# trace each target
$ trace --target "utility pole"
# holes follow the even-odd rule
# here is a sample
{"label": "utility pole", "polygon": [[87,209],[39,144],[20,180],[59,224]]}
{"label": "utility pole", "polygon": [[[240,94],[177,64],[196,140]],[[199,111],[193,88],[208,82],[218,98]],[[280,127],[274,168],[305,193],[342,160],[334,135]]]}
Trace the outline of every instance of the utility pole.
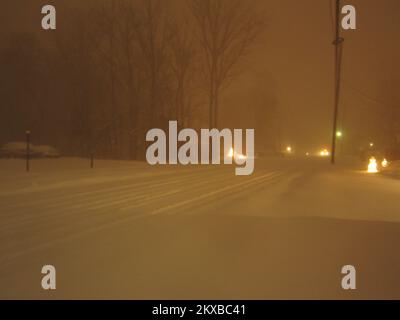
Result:
{"label": "utility pole", "polygon": [[342,51],[344,39],[340,37],[340,0],[336,0],[336,12],[335,21],[336,19],[335,28],[335,40],[333,41],[334,49],[335,80],[334,85],[334,106],[333,125],[332,140],[331,163],[335,164],[336,149],[337,129],[337,124],[340,90],[341,68]]}

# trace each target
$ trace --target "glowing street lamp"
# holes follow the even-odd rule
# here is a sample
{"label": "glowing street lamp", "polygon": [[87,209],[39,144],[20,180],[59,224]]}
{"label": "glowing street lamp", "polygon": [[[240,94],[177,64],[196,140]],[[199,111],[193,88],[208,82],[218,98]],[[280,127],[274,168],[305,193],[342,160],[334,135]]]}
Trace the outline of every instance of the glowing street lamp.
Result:
{"label": "glowing street lamp", "polygon": [[369,145],[371,148],[374,147],[374,143],[372,142],[371,141]]}
{"label": "glowing street lamp", "polygon": [[376,173],[378,172],[377,163],[376,159],[373,157],[372,156],[369,160],[368,169],[368,173]]}
{"label": "glowing street lamp", "polygon": [[336,137],[341,138],[343,135],[344,134],[340,131],[337,131],[336,133]]}
{"label": "glowing street lamp", "polygon": [[385,168],[387,167],[389,163],[388,162],[386,159],[383,159],[381,163],[382,167]]}
{"label": "glowing street lamp", "polygon": [[292,152],[292,147],[290,146],[289,145],[286,149],[287,152],[290,153]]}

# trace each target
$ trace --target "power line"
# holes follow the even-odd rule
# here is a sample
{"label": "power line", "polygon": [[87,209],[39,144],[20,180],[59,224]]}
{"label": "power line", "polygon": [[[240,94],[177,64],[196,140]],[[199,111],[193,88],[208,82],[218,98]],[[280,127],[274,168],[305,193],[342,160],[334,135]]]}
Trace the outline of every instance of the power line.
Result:
{"label": "power line", "polygon": [[343,81],[343,83],[347,85],[344,87],[350,89],[367,99],[371,101],[389,108],[400,108],[400,106],[398,106],[390,105],[383,101],[376,98],[372,97],[361,90],[350,85],[348,85],[346,81]]}

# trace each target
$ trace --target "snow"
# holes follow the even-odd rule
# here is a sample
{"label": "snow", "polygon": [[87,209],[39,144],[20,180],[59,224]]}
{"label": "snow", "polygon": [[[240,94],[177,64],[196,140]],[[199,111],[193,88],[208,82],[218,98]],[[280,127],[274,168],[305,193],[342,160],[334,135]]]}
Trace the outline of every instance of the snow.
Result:
{"label": "snow", "polygon": [[[117,298],[223,298],[332,297],[346,298],[336,284],[341,265],[355,263],[371,279],[355,297],[400,297],[396,289],[400,284],[398,255],[392,255],[400,244],[400,179],[393,179],[399,164],[393,163],[383,172],[374,175],[366,173],[366,164],[351,158],[340,159],[333,168],[328,159],[316,158],[256,158],[254,175],[236,176],[232,165],[164,166],[151,166],[143,162],[95,160],[95,167],[90,169],[90,159],[67,158],[31,160],[31,172],[25,172],[24,160],[0,159],[0,284],[0,297],[44,297],[38,286],[37,273],[43,264],[54,263],[64,280],[54,296],[60,298]],[[386,267],[384,284],[377,285],[382,269]]]}
{"label": "snow", "polygon": [[389,162],[389,164],[387,168],[383,168],[381,169],[381,173],[382,175],[394,178],[400,179],[400,161],[392,161],[394,162]]}
{"label": "snow", "polygon": [[[0,149],[0,157],[9,158],[25,158],[27,150],[27,142],[11,142],[3,145]],[[45,145],[34,145],[31,143],[29,143],[31,156],[38,157],[59,157],[59,151],[55,148],[51,146]]]}

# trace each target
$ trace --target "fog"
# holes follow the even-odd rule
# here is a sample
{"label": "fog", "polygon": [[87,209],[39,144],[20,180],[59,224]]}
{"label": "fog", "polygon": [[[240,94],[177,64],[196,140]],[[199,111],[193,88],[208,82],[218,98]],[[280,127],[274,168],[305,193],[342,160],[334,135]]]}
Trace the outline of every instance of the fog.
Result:
{"label": "fog", "polygon": [[[329,7],[333,2],[309,0],[300,2],[289,0],[277,1],[252,1],[257,11],[265,11],[265,27],[235,68],[235,76],[221,93],[218,127],[256,128],[257,145],[264,149],[280,149],[290,143],[303,151],[324,146],[329,148],[332,132],[334,76],[333,71],[333,10]],[[345,40],[343,52],[342,77],[338,127],[346,137],[341,148],[343,152],[354,153],[372,140],[385,147],[398,143],[400,98],[399,90],[399,66],[400,46],[398,42],[400,26],[399,12],[400,4],[395,0],[379,2],[371,0],[355,0],[350,3],[357,8],[357,30],[340,31]],[[2,10],[0,22],[1,48],[5,47],[13,35],[32,34],[40,45],[53,50],[58,42],[68,49],[73,42],[78,28],[76,17],[88,15],[92,8],[99,7],[98,2],[84,1],[56,1],[58,29],[54,32],[45,32],[40,27],[42,1],[8,1],[6,10]],[[201,110],[204,119],[194,118],[193,127],[206,126],[207,110],[206,94],[201,91],[199,100],[195,103]],[[168,1],[169,13],[172,17],[186,5],[185,1]],[[17,129],[3,132],[1,136],[1,143],[17,138],[21,129],[16,123]],[[9,124],[16,121],[3,112],[2,121]],[[2,81],[8,81],[10,77],[2,72]],[[56,77],[62,79],[66,76],[60,71]],[[53,109],[63,108],[55,101]],[[73,138],[66,133],[62,139]],[[41,134],[39,140],[46,140]],[[147,108],[143,103],[141,108]]]}
{"label": "fog", "polygon": [[[356,7],[356,30],[340,30],[340,37],[335,35],[334,0],[51,0],[56,9],[56,31],[42,28],[42,6],[49,4],[47,0],[2,0],[0,24],[0,299],[242,299],[398,299],[400,295],[400,223],[400,75],[400,4],[399,0],[362,0],[340,1]],[[342,49],[339,103],[334,95],[338,61]],[[338,106],[337,126],[334,130],[334,106]]]}

